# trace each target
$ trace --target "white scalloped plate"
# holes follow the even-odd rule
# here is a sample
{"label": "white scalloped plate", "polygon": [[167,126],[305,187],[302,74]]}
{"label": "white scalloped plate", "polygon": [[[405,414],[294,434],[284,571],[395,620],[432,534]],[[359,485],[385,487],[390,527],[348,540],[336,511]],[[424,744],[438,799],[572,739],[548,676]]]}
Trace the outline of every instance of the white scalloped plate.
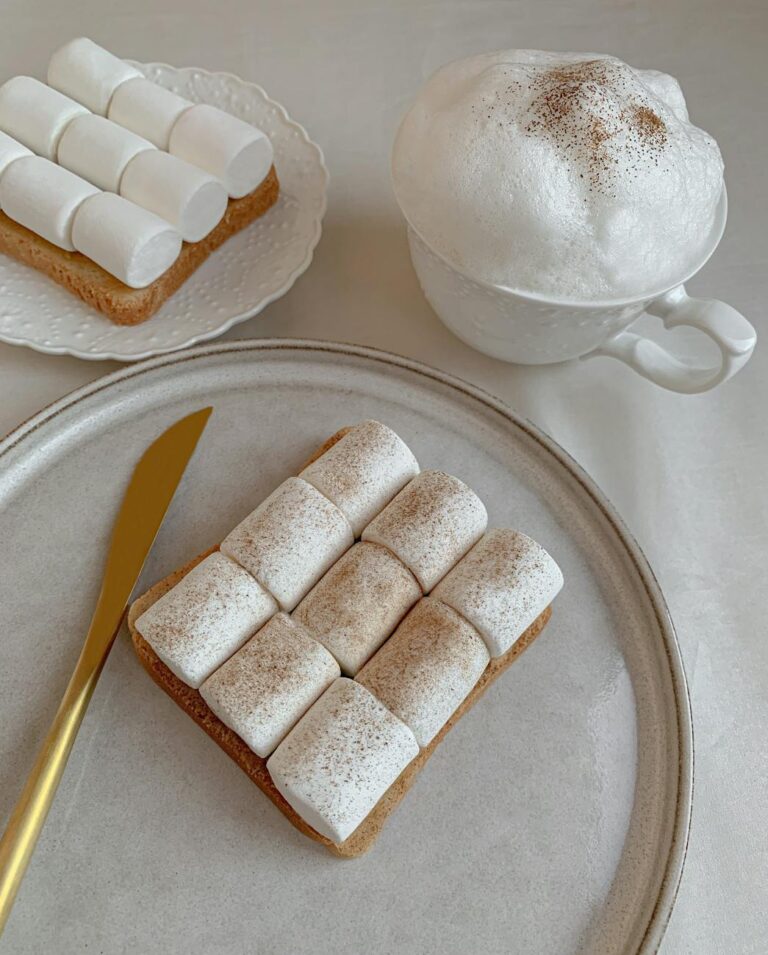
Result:
{"label": "white scalloped plate", "polygon": [[135,361],[215,338],[250,317],[287,292],[310,263],[321,232],[321,223],[326,207],[328,174],[320,147],[311,140],[304,128],[290,118],[283,107],[269,98],[261,87],[225,73],[214,73],[194,68],[177,69],[164,64],[136,64],[155,82],[190,99],[215,105],[263,129],[272,140],[281,188],[280,199],[270,211],[215,252],[148,322],[132,327],[118,327],[34,269],[0,255],[0,340],[50,354],[66,354],[89,360]]}

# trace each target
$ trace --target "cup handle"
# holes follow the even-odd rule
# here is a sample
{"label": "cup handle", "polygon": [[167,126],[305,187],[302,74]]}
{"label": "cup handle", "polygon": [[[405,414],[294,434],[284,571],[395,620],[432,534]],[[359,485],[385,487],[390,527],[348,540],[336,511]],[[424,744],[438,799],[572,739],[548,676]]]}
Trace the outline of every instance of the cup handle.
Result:
{"label": "cup handle", "polygon": [[714,341],[721,351],[721,361],[717,366],[704,367],[685,363],[648,338],[628,330],[621,331],[596,349],[583,356],[583,360],[599,356],[613,357],[623,362],[645,378],[671,391],[692,394],[708,391],[736,374],[750,358],[756,343],[756,331],[747,319],[732,307],[721,301],[698,299],[689,296],[681,284],[646,306],[646,312],[662,319],[666,330],[684,325],[696,328]]}

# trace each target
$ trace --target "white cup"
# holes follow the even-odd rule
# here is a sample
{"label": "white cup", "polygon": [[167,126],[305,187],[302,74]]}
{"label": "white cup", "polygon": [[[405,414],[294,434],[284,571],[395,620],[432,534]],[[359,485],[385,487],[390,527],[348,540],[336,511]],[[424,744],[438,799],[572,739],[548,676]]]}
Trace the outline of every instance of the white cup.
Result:
{"label": "white cup", "polygon": [[[723,189],[710,241],[698,262],[672,286],[627,299],[590,302],[569,301],[520,291],[476,280],[437,254],[409,223],[408,234],[412,261],[424,294],[443,323],[466,344],[494,358],[521,364],[540,364],[605,356],[619,359],[647,379],[667,389],[683,393],[706,392],[734,375],[749,360],[756,343],[756,330],[738,311],[723,302],[689,297],[683,285],[707,262],[723,235],[727,214],[727,196]],[[722,355],[716,366],[696,366],[683,362],[650,339],[629,330],[629,326],[645,313],[661,318],[666,329],[687,325],[699,330],[716,343]]]}

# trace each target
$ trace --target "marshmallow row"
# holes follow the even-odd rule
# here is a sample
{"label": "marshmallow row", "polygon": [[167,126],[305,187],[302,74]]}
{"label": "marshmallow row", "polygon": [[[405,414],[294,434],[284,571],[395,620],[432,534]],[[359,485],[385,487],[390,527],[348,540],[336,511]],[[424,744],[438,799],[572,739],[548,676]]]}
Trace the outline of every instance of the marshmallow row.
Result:
{"label": "marshmallow row", "polygon": [[[222,220],[230,196],[238,198],[252,191],[266,176],[273,162],[272,144],[260,130],[214,107],[194,104],[146,80],[141,73],[84,37],[63,45],[50,60],[47,85],[29,76],[14,77],[0,87],[0,130],[37,155],[58,164],[99,189],[112,192],[168,222],[186,242],[199,242]],[[166,271],[178,255],[180,243],[153,221],[112,200],[93,201],[79,231],[82,248],[73,241],[74,216],[79,202],[93,194],[71,179],[38,165],[40,183],[30,184],[18,171],[14,179],[27,191],[16,200],[8,199],[8,214],[43,237],[69,251],[80,251],[130,287],[145,287]],[[108,212],[116,216],[115,226],[125,230],[120,238],[109,237],[101,216]],[[38,210],[30,211],[30,203],[38,203]]]}
{"label": "marshmallow row", "polygon": [[63,132],[58,145],[58,163],[104,190],[116,193],[163,218],[175,227],[185,241],[196,242],[208,235],[222,219],[227,207],[228,199],[226,190],[218,179],[177,157],[160,151],[149,141],[102,116],[89,114],[75,117]]}
{"label": "marshmallow row", "polygon": [[96,114],[106,117],[160,149],[205,171],[221,182],[231,198],[241,198],[254,190],[268,174],[274,159],[271,141],[261,130],[213,106],[193,103],[146,80],[139,71],[86,38],[77,38],[67,43],[54,53],[49,63],[47,79],[49,86],[84,104]]}
{"label": "marshmallow row", "polygon": [[54,89],[30,77],[15,77],[0,87],[0,128],[37,153],[69,170],[102,190],[116,193],[162,218],[175,227],[186,242],[200,241],[218,224],[227,208],[228,195],[220,180],[178,157],[159,150],[148,140],[101,116],[87,111],[83,106]]}
{"label": "marshmallow row", "polygon": [[165,220],[117,195],[100,191],[83,179],[41,156],[23,154],[6,163],[0,176],[0,209],[10,218],[64,250],[81,252],[129,287],[142,288],[152,283],[172,265],[181,250],[182,238]]}
{"label": "marshmallow row", "polygon": [[[84,111],[74,113],[67,106],[66,97],[30,78],[18,77],[0,87],[0,165],[0,209],[12,219],[65,251],[82,253],[129,287],[142,288],[152,283],[177,260],[183,239],[165,218],[120,196],[104,192],[81,176],[41,155],[33,155],[32,148],[47,153],[60,150],[62,142],[83,123],[100,119]],[[50,109],[34,113],[31,122],[25,115],[18,82],[27,90],[53,104]],[[119,154],[121,147],[108,139],[103,151]],[[61,115],[67,115],[69,124],[62,133]],[[23,143],[9,135],[8,131],[22,136]]]}

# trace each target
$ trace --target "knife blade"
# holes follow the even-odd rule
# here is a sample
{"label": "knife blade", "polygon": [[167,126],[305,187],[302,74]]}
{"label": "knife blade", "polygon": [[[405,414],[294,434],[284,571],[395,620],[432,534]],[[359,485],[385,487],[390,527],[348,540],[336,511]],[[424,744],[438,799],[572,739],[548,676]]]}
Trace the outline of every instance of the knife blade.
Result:
{"label": "knife blade", "polygon": [[0,841],[0,935],[5,926],[38,837],[44,824],[96,683],[121,624],[130,597],[179,483],[212,411],[208,406],[180,419],[158,437],[143,454],[134,470],[115,522],[106,561],[102,586],[81,653],[48,734]]}

